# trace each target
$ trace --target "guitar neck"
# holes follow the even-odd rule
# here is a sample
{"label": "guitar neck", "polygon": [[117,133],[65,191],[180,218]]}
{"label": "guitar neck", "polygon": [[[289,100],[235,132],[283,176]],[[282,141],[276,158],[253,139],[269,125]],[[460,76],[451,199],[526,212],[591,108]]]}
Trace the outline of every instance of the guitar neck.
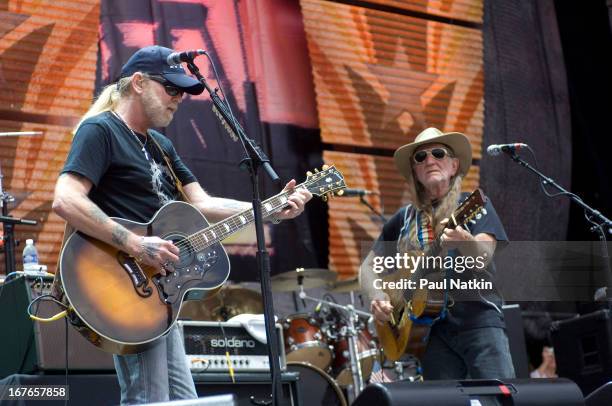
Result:
{"label": "guitar neck", "polygon": [[[196,251],[201,250],[221,241],[251,224],[255,221],[253,209],[252,208],[231,216],[220,222],[214,224],[189,236],[187,239],[192,243]],[[285,191],[262,202],[262,217],[266,218],[279,211],[287,206],[288,198],[292,191]],[[296,189],[303,185],[297,185]]]}

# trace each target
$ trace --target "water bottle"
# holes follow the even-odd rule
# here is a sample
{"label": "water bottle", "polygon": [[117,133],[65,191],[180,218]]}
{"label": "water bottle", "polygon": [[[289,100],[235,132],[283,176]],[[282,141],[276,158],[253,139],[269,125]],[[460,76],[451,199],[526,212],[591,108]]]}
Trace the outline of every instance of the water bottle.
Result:
{"label": "water bottle", "polygon": [[30,271],[35,271],[39,270],[38,255],[37,249],[34,245],[33,239],[26,239],[26,245],[23,250],[23,270],[27,272]]}

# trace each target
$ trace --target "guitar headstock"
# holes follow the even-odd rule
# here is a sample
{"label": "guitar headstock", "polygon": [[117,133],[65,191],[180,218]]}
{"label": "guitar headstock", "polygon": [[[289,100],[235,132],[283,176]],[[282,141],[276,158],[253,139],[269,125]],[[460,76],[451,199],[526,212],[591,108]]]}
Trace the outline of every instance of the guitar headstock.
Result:
{"label": "guitar headstock", "polygon": [[313,194],[322,197],[325,201],[329,195],[333,195],[334,193],[347,187],[343,175],[333,166],[323,165],[322,170],[315,169],[315,173],[307,172],[307,180],[301,185],[306,188]]}
{"label": "guitar headstock", "polygon": [[461,204],[454,212],[448,224],[454,224],[453,228],[458,225],[462,225],[473,219],[475,217],[482,211],[486,202],[486,199],[481,189],[477,189],[465,200]]}

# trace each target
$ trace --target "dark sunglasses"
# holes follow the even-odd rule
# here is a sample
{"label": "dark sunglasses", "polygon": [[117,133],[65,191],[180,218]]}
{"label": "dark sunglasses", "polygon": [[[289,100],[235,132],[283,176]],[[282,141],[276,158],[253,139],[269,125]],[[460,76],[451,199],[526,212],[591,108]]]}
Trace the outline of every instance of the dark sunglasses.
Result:
{"label": "dark sunglasses", "polygon": [[429,152],[436,160],[441,160],[448,156],[452,157],[452,155],[449,151],[444,148],[432,148],[434,149],[421,150],[417,152],[413,156],[413,160],[417,163],[423,163],[426,159]]}
{"label": "dark sunglasses", "polygon": [[152,80],[164,86],[165,91],[169,96],[174,97],[179,95],[182,96],[184,92],[180,89],[173,85],[165,79],[163,77],[157,76],[148,75],[147,77],[151,80]]}

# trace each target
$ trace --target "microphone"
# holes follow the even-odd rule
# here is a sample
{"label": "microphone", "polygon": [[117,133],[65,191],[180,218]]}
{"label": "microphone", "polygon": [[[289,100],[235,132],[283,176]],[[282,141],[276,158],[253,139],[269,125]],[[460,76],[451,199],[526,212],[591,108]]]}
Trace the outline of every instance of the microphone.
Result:
{"label": "microphone", "polygon": [[192,50],[180,52],[174,52],[167,56],[166,62],[170,65],[178,65],[182,62],[193,62],[194,58],[200,55],[206,54],[206,51],[202,49]]}
{"label": "microphone", "polygon": [[343,197],[359,197],[367,195],[378,195],[378,193],[374,191],[366,190],[368,189],[355,189],[348,188],[344,189],[342,194],[338,194],[338,196]]}
{"label": "microphone", "polygon": [[529,145],[522,143],[514,143],[510,144],[494,144],[490,145],[487,149],[487,153],[492,156],[497,156],[502,152],[509,153],[513,153],[523,148],[527,148]]}

